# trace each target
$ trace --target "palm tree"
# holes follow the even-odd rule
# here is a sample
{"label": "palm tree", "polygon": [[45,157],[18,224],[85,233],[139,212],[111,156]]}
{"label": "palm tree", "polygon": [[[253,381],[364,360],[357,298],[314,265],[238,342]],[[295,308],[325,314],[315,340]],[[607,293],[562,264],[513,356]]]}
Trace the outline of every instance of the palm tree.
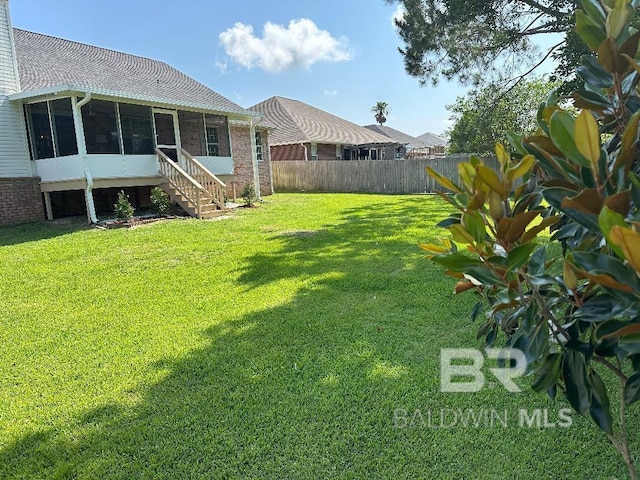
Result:
{"label": "palm tree", "polygon": [[386,115],[390,114],[389,113],[389,103],[382,101],[378,101],[374,107],[370,110],[375,114],[375,118],[377,122],[381,125],[387,121]]}

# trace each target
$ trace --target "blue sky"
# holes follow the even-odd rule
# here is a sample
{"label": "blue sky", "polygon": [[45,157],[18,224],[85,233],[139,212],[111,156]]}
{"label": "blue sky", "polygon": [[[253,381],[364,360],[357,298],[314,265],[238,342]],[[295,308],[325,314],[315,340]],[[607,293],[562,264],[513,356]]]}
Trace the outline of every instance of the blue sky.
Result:
{"label": "blue sky", "polygon": [[359,124],[375,123],[370,108],[378,101],[387,101],[392,109],[386,125],[416,136],[426,132],[441,133],[447,128],[449,115],[445,107],[466,90],[455,83],[442,82],[438,87],[420,87],[418,81],[405,73],[401,56],[396,49],[402,44],[390,21],[397,6],[388,5],[382,0],[277,0],[269,2],[253,0],[153,0],[9,0],[12,22],[15,27],[165,61],[246,108],[274,95],[297,99]]}

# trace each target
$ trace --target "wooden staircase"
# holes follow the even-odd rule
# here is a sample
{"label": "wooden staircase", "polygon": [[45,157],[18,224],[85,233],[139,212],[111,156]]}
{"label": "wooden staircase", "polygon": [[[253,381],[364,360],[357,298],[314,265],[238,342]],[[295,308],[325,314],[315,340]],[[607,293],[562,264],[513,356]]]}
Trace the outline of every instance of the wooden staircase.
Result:
{"label": "wooden staircase", "polygon": [[209,219],[224,214],[226,209],[224,201],[224,190],[227,186],[186,151],[182,148],[180,152],[184,160],[185,169],[159,149],[156,149],[160,168],[160,173],[166,181],[162,186],[172,200],[176,202],[190,215],[199,219]]}

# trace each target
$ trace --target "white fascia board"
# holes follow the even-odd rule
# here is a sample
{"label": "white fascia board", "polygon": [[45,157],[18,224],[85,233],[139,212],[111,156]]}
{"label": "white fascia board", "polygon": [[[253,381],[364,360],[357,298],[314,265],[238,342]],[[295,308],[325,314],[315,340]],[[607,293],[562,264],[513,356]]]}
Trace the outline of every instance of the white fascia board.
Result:
{"label": "white fascia board", "polygon": [[201,111],[209,113],[220,114],[242,121],[256,120],[259,114],[247,110],[234,112],[219,110],[205,104],[198,104],[186,102],[177,102],[165,99],[148,96],[133,94],[125,92],[112,91],[107,89],[98,89],[68,85],[59,85],[35,90],[24,91],[19,93],[13,94],[8,97],[10,101],[22,101],[31,99],[36,100],[42,97],[59,96],[65,95],[66,96],[77,94],[84,95],[88,93],[92,94],[93,98],[99,98],[120,101],[138,102],[152,106],[161,106],[171,108],[184,108]]}

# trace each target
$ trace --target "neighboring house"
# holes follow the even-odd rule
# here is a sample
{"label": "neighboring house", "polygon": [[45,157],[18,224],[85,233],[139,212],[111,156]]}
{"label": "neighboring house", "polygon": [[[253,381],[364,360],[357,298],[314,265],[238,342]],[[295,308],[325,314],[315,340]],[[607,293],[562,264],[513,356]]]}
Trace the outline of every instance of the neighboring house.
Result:
{"label": "neighboring house", "polygon": [[435,134],[427,132],[417,137],[420,140],[426,145],[429,150],[429,156],[445,156],[446,150],[448,144],[448,140]]}
{"label": "neighboring house", "polygon": [[0,225],[40,220],[45,218],[86,213],[91,222],[96,222],[99,214],[111,215],[117,191],[124,189],[135,207],[148,206],[150,188],[160,184],[192,215],[205,219],[224,207],[224,195],[233,196],[235,185],[240,189],[251,181],[262,194],[272,193],[269,151],[269,132],[258,113],[246,110],[163,62],[22,30],[12,29],[7,0],[0,0]]}
{"label": "neighboring house", "polygon": [[402,148],[397,151],[397,158],[405,158],[409,156],[427,156],[429,153],[428,146],[423,141],[419,139],[387,126],[376,124],[371,124],[364,127],[378,133],[388,137],[402,146]]}
{"label": "neighboring house", "polygon": [[383,160],[396,158],[396,149],[402,146],[387,137],[299,101],[275,96],[249,108],[262,114],[277,129],[270,135],[271,161],[304,160]]}

